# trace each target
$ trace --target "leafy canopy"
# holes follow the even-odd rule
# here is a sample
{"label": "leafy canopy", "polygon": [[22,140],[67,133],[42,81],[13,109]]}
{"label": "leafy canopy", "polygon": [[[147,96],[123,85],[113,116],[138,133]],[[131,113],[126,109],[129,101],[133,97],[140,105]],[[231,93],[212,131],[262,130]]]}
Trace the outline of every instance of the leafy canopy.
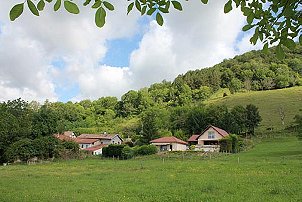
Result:
{"label": "leafy canopy", "polygon": [[[290,49],[294,49],[296,45],[294,40],[298,38],[300,44],[302,44],[301,28],[302,20],[302,0],[228,0],[224,6],[224,12],[229,13],[235,7],[240,8],[243,14],[246,18],[246,23],[241,30],[246,31],[253,29],[254,35],[250,38],[250,42],[255,45],[259,41],[264,42],[263,50],[268,51],[268,45],[277,44],[276,53],[279,59],[284,58],[284,52],[282,46],[283,45]],[[129,3],[127,9],[127,15],[134,9],[138,11],[142,15],[154,16],[157,22],[161,27],[164,23],[163,15],[168,14],[172,8],[181,11],[183,10],[182,6],[182,2],[174,0],[127,0]],[[10,10],[10,18],[12,22],[19,17],[23,12],[25,3],[34,15],[39,16],[39,12],[42,12],[45,6],[45,1],[50,4],[53,4],[54,11],[57,11],[61,8],[62,2],[66,11],[73,14],[78,14],[80,11],[78,5],[70,0],[40,0],[34,3],[32,0],[28,0],[16,5]],[[104,26],[106,22],[106,12],[114,10],[114,5],[108,1],[98,0],[87,0],[82,4],[85,6],[91,6],[92,9],[95,9],[95,24],[100,28]],[[201,4],[207,4],[209,0],[201,0]]]}

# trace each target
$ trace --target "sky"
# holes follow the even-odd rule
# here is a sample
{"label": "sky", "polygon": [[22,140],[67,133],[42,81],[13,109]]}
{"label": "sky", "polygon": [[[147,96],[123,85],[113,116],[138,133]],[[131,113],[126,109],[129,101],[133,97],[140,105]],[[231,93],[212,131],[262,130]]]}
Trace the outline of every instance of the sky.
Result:
{"label": "sky", "polygon": [[12,100],[20,97],[28,101],[36,100],[43,103],[46,99],[53,102],[58,101],[64,102],[71,101],[75,102],[85,99],[94,100],[104,96],[114,96],[119,97],[130,90],[136,90],[164,80],[171,81],[178,75],[188,71],[212,66],[224,60],[254,49],[261,49],[261,44],[254,46],[250,44],[249,39],[252,33],[244,33],[240,30],[245,23],[245,19],[239,10],[234,10],[228,14],[223,13],[224,0],[210,0],[207,6],[197,1],[183,2],[183,12],[173,11],[169,14],[164,16],[165,22],[163,26],[158,26],[153,17],[142,17],[135,10],[127,16],[126,13],[128,2],[124,0],[110,0],[115,6],[115,11],[108,13],[105,26],[101,29],[94,24],[94,10],[88,7],[80,7],[81,13],[77,15],[68,14],[62,7],[58,12],[54,12],[51,5],[47,4],[44,11],[37,17],[31,14],[26,6],[21,17],[11,23],[8,14],[13,5],[20,2],[16,0],[1,1],[0,14],[0,101]]}

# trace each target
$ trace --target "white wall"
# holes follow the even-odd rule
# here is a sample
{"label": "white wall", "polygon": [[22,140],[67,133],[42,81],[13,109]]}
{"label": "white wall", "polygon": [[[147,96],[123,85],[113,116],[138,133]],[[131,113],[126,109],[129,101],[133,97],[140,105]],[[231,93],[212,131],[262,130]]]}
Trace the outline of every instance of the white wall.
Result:
{"label": "white wall", "polygon": [[[224,137],[220,135],[217,131],[212,128],[210,128],[204,132],[198,139],[198,144],[203,145],[204,145],[204,141],[207,140],[218,140],[223,138]],[[214,132],[215,136],[215,138],[213,139],[209,139],[208,137],[208,133],[209,131]]]}

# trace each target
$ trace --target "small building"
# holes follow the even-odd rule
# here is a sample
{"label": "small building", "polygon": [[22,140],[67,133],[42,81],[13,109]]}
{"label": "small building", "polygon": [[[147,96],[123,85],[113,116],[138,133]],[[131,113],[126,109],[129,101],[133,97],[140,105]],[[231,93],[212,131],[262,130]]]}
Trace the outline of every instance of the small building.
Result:
{"label": "small building", "polygon": [[220,147],[219,144],[219,140],[229,135],[229,133],[222,129],[211,125],[210,125],[199,135],[192,135],[188,140],[188,141],[190,144],[191,145],[195,145],[195,150],[199,150],[200,151],[202,150],[207,152],[208,151],[214,152],[215,151],[219,151]]}
{"label": "small building", "polygon": [[122,144],[123,140],[119,135],[120,134],[113,134],[115,135],[109,134],[82,134],[76,138],[83,139],[96,139],[100,140],[100,144],[106,144],[104,145],[115,144]]}
{"label": "small building", "polygon": [[98,139],[81,138],[77,138],[76,137],[75,142],[79,144],[80,149],[86,149],[91,147],[96,146],[101,144],[101,141]]}
{"label": "small building", "polygon": [[184,151],[188,149],[188,143],[177,138],[173,136],[169,137],[164,137],[152,140],[153,141],[150,141],[151,144],[156,146],[157,147],[159,151]]}
{"label": "small building", "polygon": [[91,154],[92,155],[100,155],[102,154],[102,150],[103,148],[109,146],[107,145],[101,144],[99,145],[93,146],[88,148],[82,149],[84,150]]}

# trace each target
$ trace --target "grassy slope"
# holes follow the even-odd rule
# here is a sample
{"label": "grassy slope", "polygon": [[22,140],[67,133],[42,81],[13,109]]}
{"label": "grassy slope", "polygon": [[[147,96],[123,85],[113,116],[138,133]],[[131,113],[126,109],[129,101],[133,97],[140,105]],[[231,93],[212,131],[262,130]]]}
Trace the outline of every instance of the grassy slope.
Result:
{"label": "grassy slope", "polygon": [[[0,167],[0,201],[130,201],[297,201],[302,198],[301,188],[302,184],[301,171],[302,150],[301,143],[293,137],[283,139],[273,139],[264,141],[248,152],[209,160],[193,159],[166,159],[164,163],[160,158],[149,158],[120,161],[89,159],[78,161],[70,161],[28,166],[12,166]],[[240,163],[237,162],[240,157]]]}
{"label": "grassy slope", "polygon": [[[254,91],[242,93],[239,93],[225,97],[220,96],[219,98],[215,97],[206,102],[209,104],[224,104],[230,107],[237,105],[242,105],[253,104],[257,106],[263,119],[260,126],[258,131],[264,132],[268,127],[273,127],[275,131],[278,130],[284,129],[284,127],[289,126],[293,121],[294,116],[299,113],[299,109],[302,109],[302,87],[291,87],[293,88],[279,89],[281,90],[259,91]],[[285,126],[282,125],[279,113],[279,108],[284,107],[285,117]]]}

